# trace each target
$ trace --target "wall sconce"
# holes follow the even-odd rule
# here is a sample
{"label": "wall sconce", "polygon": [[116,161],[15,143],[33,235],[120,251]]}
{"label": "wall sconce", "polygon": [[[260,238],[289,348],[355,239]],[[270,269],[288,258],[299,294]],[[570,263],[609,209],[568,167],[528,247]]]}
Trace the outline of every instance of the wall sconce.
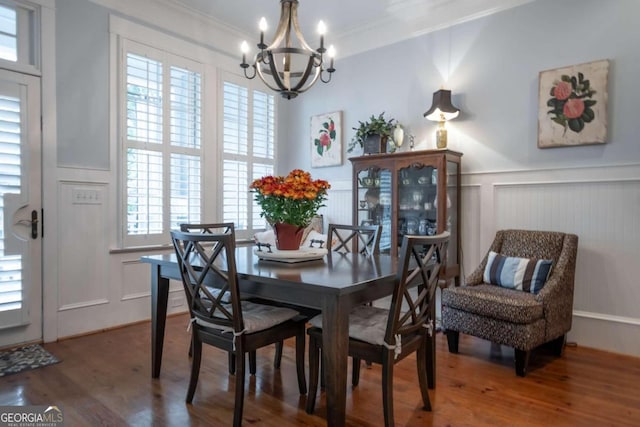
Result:
{"label": "wall sconce", "polygon": [[434,92],[432,105],[428,111],[424,113],[424,117],[432,121],[439,121],[438,128],[436,132],[436,145],[439,150],[447,147],[447,132],[444,122],[456,118],[459,114],[460,110],[451,104],[451,91],[443,89]]}

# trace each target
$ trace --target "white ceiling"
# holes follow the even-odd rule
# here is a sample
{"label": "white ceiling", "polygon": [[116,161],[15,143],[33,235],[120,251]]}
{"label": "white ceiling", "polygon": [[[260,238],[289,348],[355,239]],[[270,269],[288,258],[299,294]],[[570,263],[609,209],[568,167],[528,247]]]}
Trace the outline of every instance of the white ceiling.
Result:
{"label": "white ceiling", "polygon": [[[323,20],[327,26],[327,43],[336,45],[340,56],[345,56],[385,45],[517,6],[535,0],[299,0],[298,14],[303,33],[311,46],[317,45],[316,27],[319,20]],[[247,35],[249,41],[257,37],[258,32],[257,23],[263,15],[269,23],[266,40],[270,41],[272,33],[279,19],[280,11],[280,0],[164,0],[173,5],[207,17],[215,22],[236,32]]]}

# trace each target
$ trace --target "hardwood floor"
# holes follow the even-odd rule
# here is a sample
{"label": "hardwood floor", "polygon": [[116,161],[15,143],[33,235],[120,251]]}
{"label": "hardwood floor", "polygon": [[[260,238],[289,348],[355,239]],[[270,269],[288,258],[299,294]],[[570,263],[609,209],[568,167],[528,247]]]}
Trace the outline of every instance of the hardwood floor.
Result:
{"label": "hardwood floor", "polygon": [[[438,334],[436,389],[430,392],[434,412],[421,411],[419,388],[415,374],[415,358],[409,358],[396,365],[394,385],[395,421],[401,426],[640,426],[640,359],[579,347],[568,347],[563,358],[556,358],[540,350],[532,356],[529,374],[524,378],[516,377],[512,363],[513,351],[461,334],[459,355],[448,354],[445,336]],[[187,315],[180,315],[168,319],[161,377],[153,381],[150,374],[150,324],[144,323],[43,346],[63,361],[59,364],[0,378],[0,405],[57,405],[63,408],[66,426],[185,426],[190,425],[225,426],[231,424],[233,409],[233,377],[228,375],[226,354],[208,346],[204,348],[200,380],[192,406],[184,403],[189,373]],[[293,340],[285,345],[281,371],[272,369],[273,347],[258,353],[258,373],[247,379],[244,414],[244,425],[277,426],[324,426],[325,400],[321,393],[313,416],[304,412],[305,396],[299,396],[295,370]],[[382,415],[379,366],[362,368],[359,387],[347,390],[347,423],[351,426],[382,426]]]}

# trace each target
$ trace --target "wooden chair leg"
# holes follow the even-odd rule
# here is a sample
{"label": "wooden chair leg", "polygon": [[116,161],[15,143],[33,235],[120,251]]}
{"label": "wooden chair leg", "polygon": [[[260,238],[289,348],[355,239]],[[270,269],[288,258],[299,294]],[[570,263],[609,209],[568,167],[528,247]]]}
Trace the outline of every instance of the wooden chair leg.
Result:
{"label": "wooden chair leg", "polygon": [[249,367],[250,375],[255,375],[256,373],[257,363],[256,350],[249,352]]}
{"label": "wooden chair leg", "polygon": [[354,357],[352,360],[352,386],[354,387],[358,385],[359,384],[360,370],[361,363],[360,359]]}
{"label": "wooden chair leg", "polygon": [[242,425],[242,420],[244,397],[245,363],[245,358],[241,343],[236,348],[236,367],[235,390],[235,401],[234,410],[233,427],[239,427]]}
{"label": "wooden chair leg", "polygon": [[431,336],[427,334],[424,345],[425,347],[426,367],[427,373],[427,381],[429,389],[435,389],[436,369],[436,356],[435,352],[436,348],[435,343],[436,334],[434,330]]}
{"label": "wooden chair leg", "polygon": [[394,427],[393,404],[393,352],[388,352],[387,355],[383,358],[382,369],[382,392],[385,427]]}
{"label": "wooden chair leg", "polygon": [[320,350],[317,346],[316,339],[310,335],[309,342],[309,387],[306,404],[306,412],[310,414],[314,413],[318,385]]}
{"label": "wooden chair leg", "polygon": [[530,356],[531,351],[526,351],[515,349],[515,365],[516,375],[522,377],[526,376],[528,364]]}
{"label": "wooden chair leg", "polygon": [[458,331],[450,330],[446,330],[446,332],[448,347],[450,353],[458,353],[459,333]]}
{"label": "wooden chair leg", "polygon": [[186,399],[186,403],[191,403],[193,399],[197,384],[198,380],[201,361],[202,343],[197,336],[197,332],[194,330],[192,333],[192,364],[191,373]]}
{"label": "wooden chair leg", "polygon": [[430,362],[429,352],[427,344],[428,336],[418,349],[416,357],[418,377],[419,381],[420,389],[423,401],[423,409],[429,411],[433,410],[432,409],[428,392],[429,386],[428,375],[428,371],[427,367]]}
{"label": "wooden chair leg", "polygon": [[324,389],[325,387],[325,375],[324,364],[322,360],[322,349],[319,349],[320,352],[318,358],[319,356],[320,364],[320,385],[321,389]]}
{"label": "wooden chair leg", "polygon": [[[305,374],[304,358],[305,354],[305,329],[303,325],[296,336],[296,365],[298,381],[299,389],[300,394],[303,395],[307,393],[307,388]],[[281,342],[278,344],[282,344],[282,340]]]}
{"label": "wooden chair leg", "polygon": [[282,357],[283,349],[283,341],[280,341],[275,344],[274,366],[275,369],[280,369]]}
{"label": "wooden chair leg", "polygon": [[236,363],[235,356],[233,352],[228,352],[228,365],[229,373],[230,375],[234,375],[236,370]]}

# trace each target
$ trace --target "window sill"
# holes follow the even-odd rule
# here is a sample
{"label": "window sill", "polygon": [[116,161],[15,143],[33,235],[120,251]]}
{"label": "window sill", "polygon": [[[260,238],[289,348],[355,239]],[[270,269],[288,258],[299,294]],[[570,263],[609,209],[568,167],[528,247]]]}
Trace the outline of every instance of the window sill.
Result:
{"label": "window sill", "polygon": [[[156,252],[173,251],[173,246],[169,244],[164,245],[157,245],[143,246],[124,248],[115,248],[109,250],[109,254],[112,255],[134,253],[143,253]],[[242,239],[240,240],[236,240],[236,246],[250,246],[254,244],[254,241],[250,239]]]}

